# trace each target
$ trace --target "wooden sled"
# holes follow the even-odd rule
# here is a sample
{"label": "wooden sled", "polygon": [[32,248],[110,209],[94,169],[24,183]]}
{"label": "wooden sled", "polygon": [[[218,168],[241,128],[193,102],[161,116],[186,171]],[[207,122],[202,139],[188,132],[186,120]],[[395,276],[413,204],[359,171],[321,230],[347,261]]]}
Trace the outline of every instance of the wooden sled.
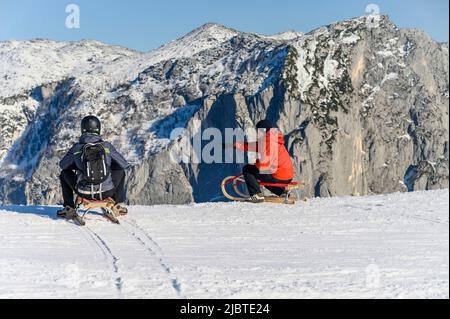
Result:
{"label": "wooden sled", "polygon": [[[108,198],[104,200],[98,201],[100,200],[89,200],[81,197],[77,197],[76,202],[76,213],[73,219],[81,226],[85,226],[85,218],[88,213],[95,209],[99,208],[103,211],[103,216],[112,222],[116,224],[120,224],[119,218],[115,214],[112,208],[115,206],[115,202],[112,198]],[[86,211],[80,216],[78,212],[82,209]]]}
{"label": "wooden sled", "polygon": [[[286,189],[286,196],[282,197],[273,196],[269,196],[265,197],[265,202],[269,203],[290,204],[295,204],[297,197],[300,198],[298,193],[296,198],[293,194],[293,192],[298,192],[304,187],[304,183],[296,182],[292,182],[287,184],[279,183],[271,183],[259,182],[260,185],[264,187],[281,187]],[[238,176],[230,176],[226,178],[222,181],[221,188],[224,195],[227,199],[234,201],[242,201],[246,202],[250,201],[249,196],[242,192],[239,188],[239,186],[245,184],[245,181],[242,174]],[[227,190],[227,186],[232,186],[233,190],[239,196],[234,196],[230,194]]]}

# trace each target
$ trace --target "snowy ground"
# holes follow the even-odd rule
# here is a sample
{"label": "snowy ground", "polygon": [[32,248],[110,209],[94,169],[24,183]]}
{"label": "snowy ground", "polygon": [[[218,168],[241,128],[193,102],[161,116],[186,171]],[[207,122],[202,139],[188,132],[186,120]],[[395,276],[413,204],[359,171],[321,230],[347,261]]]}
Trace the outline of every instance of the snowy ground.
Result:
{"label": "snowy ground", "polygon": [[0,298],[270,298],[449,298],[449,190],[438,191],[355,198],[316,199],[290,207],[270,204],[217,203],[180,206],[132,207],[129,217],[119,226],[108,223],[99,216],[90,215],[87,228],[78,227],[68,222],[55,219],[56,208],[34,207],[0,207]]}

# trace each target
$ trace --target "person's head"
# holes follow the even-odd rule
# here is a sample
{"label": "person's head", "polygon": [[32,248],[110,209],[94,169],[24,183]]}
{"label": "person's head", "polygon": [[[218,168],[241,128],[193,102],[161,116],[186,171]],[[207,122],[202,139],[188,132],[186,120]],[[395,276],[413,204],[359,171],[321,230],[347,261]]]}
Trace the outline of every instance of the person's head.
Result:
{"label": "person's head", "polygon": [[268,132],[273,128],[275,128],[275,127],[269,120],[265,119],[266,120],[259,121],[256,126],[256,128],[259,136],[260,133],[265,135]]}
{"label": "person's head", "polygon": [[101,133],[101,123],[99,119],[97,117],[93,116],[88,116],[84,118],[83,119],[81,123],[81,130],[82,134],[91,134],[100,135]]}

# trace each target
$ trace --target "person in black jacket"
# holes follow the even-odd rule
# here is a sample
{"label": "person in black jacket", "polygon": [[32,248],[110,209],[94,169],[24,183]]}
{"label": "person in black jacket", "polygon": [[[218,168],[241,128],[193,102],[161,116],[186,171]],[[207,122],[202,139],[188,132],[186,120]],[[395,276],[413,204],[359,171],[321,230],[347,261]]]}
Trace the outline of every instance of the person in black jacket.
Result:
{"label": "person in black jacket", "polygon": [[[127,213],[127,209],[122,204],[126,201],[124,188],[125,178],[125,170],[131,166],[125,159],[114,147],[111,143],[102,140],[101,134],[101,122],[96,116],[87,116],[82,120],[81,125],[82,134],[78,143],[73,146],[60,162],[61,173],[60,178],[64,203],[64,209],[58,211],[58,216],[63,217],[72,214],[75,210],[74,194],[87,199],[96,200],[111,198],[117,203],[114,208],[115,212],[123,215]],[[101,144],[105,150],[106,156],[106,165],[111,168],[111,173],[105,181],[98,185],[93,185],[87,182],[83,172],[83,162],[82,157],[83,149],[86,144]]]}

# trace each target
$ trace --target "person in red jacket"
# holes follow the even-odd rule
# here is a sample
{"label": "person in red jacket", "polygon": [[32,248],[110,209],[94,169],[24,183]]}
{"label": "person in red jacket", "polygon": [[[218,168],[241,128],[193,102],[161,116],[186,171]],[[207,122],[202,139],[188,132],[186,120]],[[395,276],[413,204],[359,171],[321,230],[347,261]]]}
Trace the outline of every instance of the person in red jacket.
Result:
{"label": "person in red jacket", "polygon": [[[257,152],[259,157],[254,165],[246,165],[243,169],[243,174],[252,202],[264,202],[264,197],[258,182],[288,184],[293,180],[294,176],[293,164],[289,154],[285,146],[282,133],[268,120],[258,122],[256,127],[258,131],[258,142],[254,143],[242,143],[238,142],[234,144],[234,148],[247,152]],[[282,196],[285,192],[285,188],[281,187],[265,187],[278,196]]]}

